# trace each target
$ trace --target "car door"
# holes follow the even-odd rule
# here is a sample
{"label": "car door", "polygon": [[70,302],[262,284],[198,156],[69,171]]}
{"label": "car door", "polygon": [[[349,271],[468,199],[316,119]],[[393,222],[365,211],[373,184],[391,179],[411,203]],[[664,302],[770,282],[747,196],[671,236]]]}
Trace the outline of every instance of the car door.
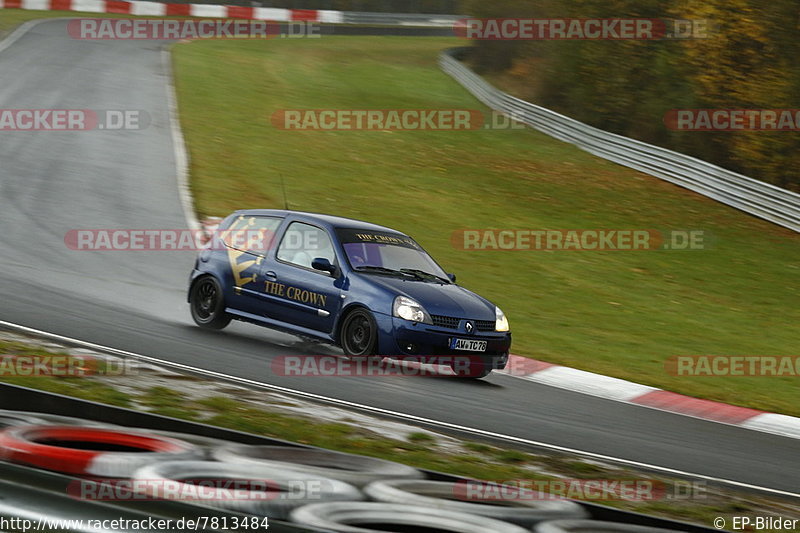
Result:
{"label": "car door", "polygon": [[341,279],[325,272],[311,268],[313,259],[324,258],[334,265],[339,265],[333,246],[331,237],[325,229],[305,222],[293,221],[286,228],[278,244],[274,257],[263,264],[261,274],[264,281],[262,285],[264,299],[269,303],[263,311],[267,318],[275,319],[305,328],[327,333],[332,331],[334,320],[341,306]]}
{"label": "car door", "polygon": [[247,313],[259,314],[261,288],[263,280],[258,275],[274,240],[275,234],[283,219],[276,217],[254,216],[239,216],[226,228],[220,232],[219,238],[222,242],[228,265],[225,287],[230,288],[226,296],[227,306]]}

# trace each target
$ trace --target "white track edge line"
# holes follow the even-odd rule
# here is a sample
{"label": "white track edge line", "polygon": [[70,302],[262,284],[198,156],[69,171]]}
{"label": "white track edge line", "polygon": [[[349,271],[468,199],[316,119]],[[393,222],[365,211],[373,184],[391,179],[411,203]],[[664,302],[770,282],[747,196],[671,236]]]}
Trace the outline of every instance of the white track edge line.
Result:
{"label": "white track edge line", "polygon": [[[508,441],[521,443],[552,450],[583,455],[589,457],[650,469],[661,472],[687,476],[749,489],[800,498],[799,494],[676,470],[554,445],[467,427],[341,400],[228,375],[133,353],[39,330],[0,320],[0,325],[78,344],[103,351],[223,379],[269,389],[326,402],[349,406],[356,409],[379,413],[414,421]],[[179,125],[176,94],[172,76],[172,64],[170,51],[165,48],[162,52],[163,65],[167,80],[166,86],[171,128],[176,165],[178,190],[185,218],[191,229],[200,229],[200,224],[194,213],[192,196],[188,184],[188,156],[183,135]],[[4,51],[36,25],[64,18],[60,17],[40,19],[25,22],[0,42],[0,52]],[[673,412],[649,406],[645,406],[628,401],[613,400],[667,412]],[[511,377],[525,380],[525,377],[511,374],[503,374]],[[740,427],[736,425],[712,420],[713,422]],[[706,419],[689,415],[682,415],[702,420]],[[780,434],[757,429],[763,432]]]}
{"label": "white track edge line", "polygon": [[162,50],[161,56],[164,73],[166,77],[166,83],[167,101],[175,162],[178,193],[184,216],[189,228],[193,230],[200,230],[201,226],[194,211],[193,199],[189,183],[188,174],[189,158],[183,134],[181,130],[176,90],[173,79],[173,70],[171,52],[166,46]]}
{"label": "white track edge line", "polygon": [[800,498],[800,494],[726,479],[683,471],[679,470],[551,444],[451,423],[366,405],[298,390],[229,375],[113,348],[94,343],[56,334],[9,322],[0,320],[0,326],[74,344],[124,357],[131,358],[245,385],[284,393],[368,412],[376,413],[457,431],[531,446],[564,453],[570,453],[598,460],[607,461],[662,473],[698,479],[740,488],[796,498]]}
{"label": "white track edge line", "polygon": [[42,19],[37,19],[24,22],[13,31],[4,39],[0,43],[0,52],[6,50],[33,27],[39,24],[58,19],[56,18],[46,18]]}

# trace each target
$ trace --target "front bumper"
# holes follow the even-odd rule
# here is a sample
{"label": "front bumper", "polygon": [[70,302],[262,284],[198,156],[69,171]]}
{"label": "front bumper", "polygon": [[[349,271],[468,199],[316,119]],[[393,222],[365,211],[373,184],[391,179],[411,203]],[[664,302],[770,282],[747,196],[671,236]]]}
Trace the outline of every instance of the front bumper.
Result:
{"label": "front bumper", "polygon": [[[460,356],[474,361],[478,361],[492,369],[502,369],[506,366],[511,345],[511,332],[477,332],[470,334],[461,329],[442,328],[427,324],[417,323],[386,315],[376,314],[379,332],[379,340],[378,347],[380,355],[399,357],[405,356],[417,358],[431,357],[430,362],[435,363],[437,356],[443,360],[450,360],[454,357]],[[486,351],[477,353],[459,350],[451,350],[449,346],[452,338],[487,341]]]}

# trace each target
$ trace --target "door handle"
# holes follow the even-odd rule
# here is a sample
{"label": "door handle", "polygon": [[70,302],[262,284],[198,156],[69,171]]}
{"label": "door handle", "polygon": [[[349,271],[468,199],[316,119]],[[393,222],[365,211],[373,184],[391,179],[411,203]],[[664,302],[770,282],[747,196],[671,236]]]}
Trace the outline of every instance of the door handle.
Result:
{"label": "door handle", "polygon": [[275,272],[273,271],[267,271],[264,273],[264,277],[269,279],[272,280],[276,280],[277,278],[277,276]]}

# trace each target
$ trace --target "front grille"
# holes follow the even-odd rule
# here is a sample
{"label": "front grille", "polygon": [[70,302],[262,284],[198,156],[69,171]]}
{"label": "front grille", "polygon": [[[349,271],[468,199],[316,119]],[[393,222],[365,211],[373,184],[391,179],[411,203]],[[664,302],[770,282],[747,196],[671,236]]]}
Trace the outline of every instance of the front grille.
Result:
{"label": "front grille", "polygon": [[452,317],[437,315],[430,315],[434,326],[451,329],[457,329],[461,319]]}
{"label": "front grille", "polygon": [[496,323],[495,321],[476,320],[475,323],[476,328],[478,331],[487,332],[487,331],[491,332],[495,331]]}
{"label": "front grille", "polygon": [[[439,315],[430,315],[434,326],[449,329],[458,329],[461,322],[464,319]],[[475,320],[474,322],[476,330],[482,332],[493,332],[495,329],[495,321],[479,320]]]}

